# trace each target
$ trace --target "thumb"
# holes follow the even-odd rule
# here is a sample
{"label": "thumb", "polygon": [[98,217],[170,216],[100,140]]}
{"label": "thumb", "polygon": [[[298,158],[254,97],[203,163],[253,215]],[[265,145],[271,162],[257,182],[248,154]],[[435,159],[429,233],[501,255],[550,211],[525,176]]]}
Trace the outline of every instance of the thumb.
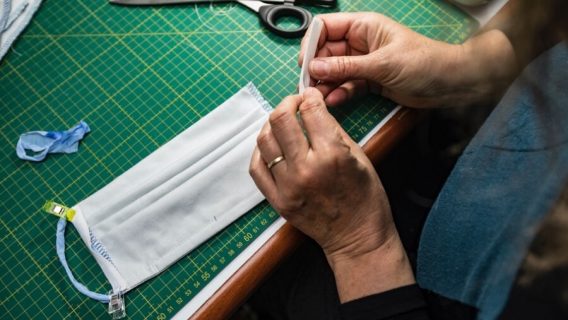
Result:
{"label": "thumb", "polygon": [[311,77],[318,80],[333,82],[344,82],[350,80],[372,80],[373,74],[373,63],[370,55],[363,55],[359,56],[344,56],[321,58],[317,58],[312,61],[309,66],[309,72]]}

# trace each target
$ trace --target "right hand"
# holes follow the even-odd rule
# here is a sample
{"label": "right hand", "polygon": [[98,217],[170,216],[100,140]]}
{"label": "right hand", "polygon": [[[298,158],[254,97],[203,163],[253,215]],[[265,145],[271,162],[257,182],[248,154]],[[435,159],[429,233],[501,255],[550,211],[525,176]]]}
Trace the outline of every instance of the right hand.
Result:
{"label": "right hand", "polygon": [[[382,15],[375,13],[335,13],[318,16],[324,23],[315,59],[310,63],[309,70],[312,79],[321,81],[316,87],[321,91],[328,106],[340,105],[352,98],[371,92],[380,94],[400,104],[410,107],[436,107],[469,105],[484,100],[484,96],[490,94],[490,89],[497,85],[493,82],[500,79],[499,74],[507,72],[507,64],[498,59],[508,56],[509,52],[503,52],[503,37],[494,34],[479,40],[483,46],[469,42],[463,45],[454,45],[430,39],[417,33]],[[307,44],[304,38],[300,54],[299,65],[303,63],[303,53]]]}

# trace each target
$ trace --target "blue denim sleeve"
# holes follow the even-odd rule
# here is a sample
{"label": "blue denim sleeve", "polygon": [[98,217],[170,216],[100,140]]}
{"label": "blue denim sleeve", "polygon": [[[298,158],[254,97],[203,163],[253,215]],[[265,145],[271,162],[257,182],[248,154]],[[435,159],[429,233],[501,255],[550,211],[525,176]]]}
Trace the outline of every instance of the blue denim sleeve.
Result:
{"label": "blue denim sleeve", "polygon": [[478,308],[480,319],[496,319],[506,302],[517,272],[540,222],[549,211],[561,192],[568,178],[568,73],[568,52],[566,43],[560,43],[533,61],[511,87],[464,152],[440,193],[427,219],[421,238],[417,263],[417,280],[421,287]]}

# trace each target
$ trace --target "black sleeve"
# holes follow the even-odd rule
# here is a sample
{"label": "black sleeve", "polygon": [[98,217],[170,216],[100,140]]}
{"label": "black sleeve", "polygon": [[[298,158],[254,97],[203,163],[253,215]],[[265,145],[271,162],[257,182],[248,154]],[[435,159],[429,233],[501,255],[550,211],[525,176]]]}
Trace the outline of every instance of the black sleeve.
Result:
{"label": "black sleeve", "polygon": [[407,286],[398,288],[385,292],[345,303],[340,306],[341,317],[345,320],[384,320],[388,319],[393,320],[429,320],[427,305],[421,291],[417,284]]}

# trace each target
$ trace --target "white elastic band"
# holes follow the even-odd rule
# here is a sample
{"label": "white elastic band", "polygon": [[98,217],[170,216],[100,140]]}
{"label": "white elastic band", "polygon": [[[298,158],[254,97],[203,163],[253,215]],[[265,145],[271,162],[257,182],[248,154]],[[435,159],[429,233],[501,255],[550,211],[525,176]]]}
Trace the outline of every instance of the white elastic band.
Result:
{"label": "white elastic band", "polygon": [[309,66],[310,62],[314,59],[316,53],[319,40],[322,29],[324,24],[322,20],[316,17],[312,21],[312,22],[307,33],[308,37],[306,48],[304,53],[303,62],[300,75],[299,87],[299,93],[302,94],[306,88],[310,87],[311,79],[309,72]]}

